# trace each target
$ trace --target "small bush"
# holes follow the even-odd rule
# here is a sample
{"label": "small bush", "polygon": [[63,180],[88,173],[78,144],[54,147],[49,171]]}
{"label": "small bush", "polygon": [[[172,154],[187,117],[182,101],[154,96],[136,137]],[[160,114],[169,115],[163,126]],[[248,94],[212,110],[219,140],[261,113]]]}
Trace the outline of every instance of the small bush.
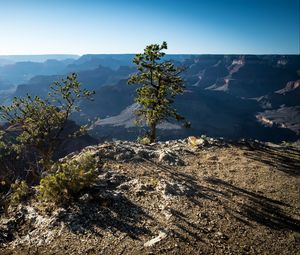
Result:
{"label": "small bush", "polygon": [[151,142],[149,136],[145,135],[146,136],[139,136],[137,139],[138,143],[145,145],[149,145]]}
{"label": "small bush", "polygon": [[26,198],[29,194],[30,187],[29,189],[29,187],[25,181],[16,180],[15,182],[11,184],[11,186],[12,192],[10,196],[10,200],[9,200],[12,205],[18,204],[22,201],[26,199]]}
{"label": "small bush", "polygon": [[70,162],[56,163],[53,167],[54,173],[47,176],[40,180],[40,184],[37,188],[40,194],[39,195],[40,199],[48,201],[57,202],[66,202],[75,197],[80,193],[83,189],[91,187],[93,185],[98,173],[96,162],[92,155],[89,153],[85,153],[76,158],[69,161]]}

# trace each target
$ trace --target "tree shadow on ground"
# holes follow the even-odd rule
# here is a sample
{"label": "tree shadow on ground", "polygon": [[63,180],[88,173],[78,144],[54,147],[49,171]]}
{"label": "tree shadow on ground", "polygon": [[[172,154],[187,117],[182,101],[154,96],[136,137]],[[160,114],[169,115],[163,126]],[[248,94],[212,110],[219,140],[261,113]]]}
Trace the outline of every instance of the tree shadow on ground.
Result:
{"label": "tree shadow on ground", "polygon": [[[206,181],[229,195],[230,199],[221,200],[226,207],[230,214],[234,216],[238,219],[248,223],[253,222],[278,230],[282,230],[282,229],[300,232],[300,221],[291,217],[285,211],[292,207],[291,206],[281,201],[272,199],[262,195],[233,185],[223,180],[216,178],[211,177],[206,179]],[[238,197],[238,200],[234,200],[234,197]],[[242,200],[244,202],[237,202]]]}
{"label": "tree shadow on ground", "polygon": [[[151,164],[156,166],[156,168],[160,170],[157,174],[157,178],[166,177],[182,186],[185,192],[178,190],[170,191],[170,195],[177,196],[183,196],[187,198],[187,199],[195,204],[201,205],[202,199],[209,200],[215,200],[218,195],[226,196],[226,194],[221,191],[216,190],[204,185],[200,185],[196,177],[190,174],[185,173],[177,171],[177,169],[174,170],[173,168],[165,165],[159,164],[155,162],[151,162]],[[160,177],[162,171],[164,174]]]}
{"label": "tree shadow on ground", "polygon": [[[222,205],[227,213],[247,225],[251,225],[255,223],[266,226],[272,229],[281,230],[288,230],[298,232],[300,232],[300,220],[293,218],[292,214],[288,212],[293,210],[292,206],[283,201],[270,198],[258,193],[245,189],[241,188],[221,179],[211,177],[204,179],[204,182],[199,183],[199,181],[194,175],[181,172],[168,166],[156,165],[162,171],[172,180],[185,186],[186,193],[182,195],[195,205],[203,206],[203,200],[210,201],[216,205]],[[199,240],[199,234],[202,230],[181,213],[173,210],[172,214],[178,219],[178,227],[189,236],[195,240],[195,239]]]}
{"label": "tree shadow on ground", "polygon": [[150,230],[143,226],[142,223],[148,220],[153,220],[140,206],[130,201],[130,200],[120,193],[115,192],[115,187],[125,181],[124,176],[115,175],[113,181],[107,181],[100,186],[95,188],[95,190],[90,190],[88,194],[92,194],[92,200],[76,202],[72,207],[66,208],[66,211],[62,211],[57,218],[65,224],[71,232],[78,233],[85,233],[83,232],[88,231],[101,236],[102,230],[109,231],[113,233],[118,232],[125,233],[133,239],[139,239],[139,236],[144,235],[149,235],[151,234]]}
{"label": "tree shadow on ground", "polygon": [[118,195],[113,198],[112,197],[86,204],[78,203],[70,209],[58,216],[59,219],[65,223],[69,230],[75,233],[83,233],[86,231],[90,231],[95,234],[101,236],[101,231],[97,230],[98,228],[114,233],[118,231],[125,233],[133,239],[139,239],[139,235],[152,234],[147,228],[143,227],[139,223],[143,222],[146,219],[150,219],[150,216],[145,213],[140,207],[130,201],[125,196]]}
{"label": "tree shadow on ground", "polygon": [[[215,178],[208,178],[200,182],[196,175],[180,171],[180,169],[160,164],[151,160],[143,160],[134,163],[142,168],[146,169],[148,173],[160,180],[170,180],[169,196],[177,198],[182,196],[194,205],[203,206],[203,201],[210,201],[215,205],[222,205],[229,215],[233,216],[238,220],[248,225],[255,223],[266,226],[272,229],[281,230],[288,230],[300,232],[300,221],[294,218],[288,212],[291,206],[284,202],[272,199],[253,191],[241,188],[223,180]],[[102,231],[99,230],[124,233],[134,239],[139,239],[144,235],[152,235],[151,231],[143,224],[147,221],[157,224],[157,220],[153,218],[144,211],[142,207],[132,202],[125,196],[121,193],[115,192],[117,187],[127,180],[124,176],[118,175],[108,181],[97,190],[97,199],[91,202],[85,203],[80,202],[57,217],[74,233],[81,233],[85,231],[90,231],[101,236]],[[246,152],[249,156],[261,161],[264,159],[266,164],[276,165],[279,170],[286,172],[292,175],[298,174],[294,167],[299,163],[296,158],[299,152],[295,150],[283,151],[278,152],[278,148],[273,148],[259,144],[259,145],[246,145]],[[201,240],[201,233],[203,233],[203,229],[193,222],[178,210],[171,208],[171,213],[176,220],[177,231],[173,232],[183,240]],[[262,155],[261,159],[256,155]],[[292,162],[288,162],[292,158]]]}
{"label": "tree shadow on ground", "polygon": [[245,141],[236,145],[242,147],[246,151],[245,155],[250,158],[260,162],[264,163],[273,167],[278,170],[288,174],[292,176],[300,176],[300,150],[297,150],[296,148],[284,146],[276,146],[274,147],[264,144],[253,141]]}

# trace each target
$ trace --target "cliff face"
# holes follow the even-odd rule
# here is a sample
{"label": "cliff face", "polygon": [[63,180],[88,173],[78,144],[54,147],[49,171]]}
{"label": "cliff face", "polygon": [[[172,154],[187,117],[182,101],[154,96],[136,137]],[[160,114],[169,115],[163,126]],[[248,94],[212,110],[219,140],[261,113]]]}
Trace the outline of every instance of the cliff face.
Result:
{"label": "cliff face", "polygon": [[[176,139],[193,135],[206,134],[210,136],[220,136],[232,139],[238,139],[244,137],[268,141],[279,142],[283,140],[299,140],[299,114],[292,120],[279,117],[273,120],[271,126],[264,125],[257,116],[259,114],[268,115],[267,110],[277,112],[285,111],[288,115],[295,113],[295,107],[299,107],[299,98],[300,56],[296,55],[171,55],[166,57],[173,60],[177,65],[186,67],[183,77],[185,81],[186,89],[185,93],[176,100],[176,109],[192,123],[192,128],[188,130],[182,129],[175,125],[173,129],[160,129],[159,138],[165,140]],[[99,138],[134,139],[139,135],[139,130],[134,128],[133,121],[133,105],[136,86],[127,86],[127,77],[135,71],[131,64],[132,55],[86,55],[77,60],[73,64],[68,66],[65,72],[78,72],[79,80],[85,88],[96,90],[95,101],[81,104],[82,110],[81,115],[73,115],[75,121],[82,122],[88,119],[101,118],[91,129],[91,134]],[[19,96],[27,94],[47,95],[49,83],[62,77],[57,75],[51,76],[44,75],[35,77],[17,88],[15,95]],[[124,111],[128,120],[124,124]]]}
{"label": "cliff face", "polygon": [[190,137],[186,139],[143,145],[132,142],[118,141],[86,147],[79,152],[68,155],[61,161],[66,161],[79,157],[88,152],[96,158],[100,167],[95,186],[89,190],[84,190],[71,205],[57,208],[53,205],[37,203],[33,200],[10,209],[10,218],[0,220],[0,254],[24,254],[28,253],[51,254],[156,254],[164,253],[179,254],[226,254],[264,254],[297,254],[300,248],[299,243],[300,224],[299,211],[299,184],[300,154],[299,145],[263,143],[256,141],[244,140],[234,143],[202,136],[201,138]]}

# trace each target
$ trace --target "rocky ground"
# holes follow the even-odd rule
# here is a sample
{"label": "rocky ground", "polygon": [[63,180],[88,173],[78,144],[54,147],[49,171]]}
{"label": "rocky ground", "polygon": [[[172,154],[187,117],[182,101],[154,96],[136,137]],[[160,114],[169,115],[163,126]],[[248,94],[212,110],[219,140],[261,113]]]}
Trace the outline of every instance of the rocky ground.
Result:
{"label": "rocky ground", "polygon": [[299,144],[290,145],[284,144],[279,145],[254,141],[243,141],[232,143],[217,139],[202,137],[144,145],[131,142],[123,142],[119,141],[87,147],[79,153],[67,156],[64,161],[89,151],[99,160],[100,171],[93,191],[85,191],[72,206],[58,208],[54,205],[47,205],[33,200],[10,210],[10,217],[0,219],[0,254],[7,254],[300,254],[300,155]]}

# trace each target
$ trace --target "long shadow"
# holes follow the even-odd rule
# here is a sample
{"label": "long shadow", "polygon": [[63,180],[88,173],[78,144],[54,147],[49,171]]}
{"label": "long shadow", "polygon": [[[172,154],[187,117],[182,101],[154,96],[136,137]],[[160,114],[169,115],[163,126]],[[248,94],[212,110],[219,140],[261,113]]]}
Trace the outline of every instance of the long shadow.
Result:
{"label": "long shadow", "polygon": [[269,227],[273,229],[279,230],[283,229],[290,230],[297,232],[300,232],[300,221],[289,216],[285,211],[287,209],[291,207],[291,206],[284,202],[272,199],[256,193],[233,185],[223,180],[216,178],[206,178],[207,182],[221,189],[225,192],[231,195],[241,197],[239,198],[244,198],[245,202],[243,203],[234,202],[233,200],[224,200],[223,203],[232,202],[240,209],[236,210],[232,206],[227,208],[232,215],[236,216],[236,218],[245,222],[255,222]]}
{"label": "long shadow", "polygon": [[[156,165],[156,167],[164,171],[170,178],[171,179],[176,181],[184,186],[186,190],[184,196],[193,202],[196,202],[195,198],[196,199],[200,201],[202,199],[215,200],[219,194],[220,195],[227,196],[224,192],[218,190],[212,189],[210,187],[203,185],[198,184],[198,181],[196,177],[192,175],[185,173],[179,172],[175,170],[168,166],[162,165],[155,162],[150,163]],[[177,195],[181,195],[179,194],[174,194]]]}
{"label": "long shadow", "polygon": [[115,232],[119,231],[126,234],[134,239],[139,239],[139,235],[152,234],[147,228],[143,227],[139,223],[143,222],[146,219],[152,218],[144,212],[142,208],[128,200],[127,198],[121,195],[112,195],[86,204],[78,203],[74,206],[61,213],[58,217],[69,229],[71,231],[75,233],[84,233],[86,230],[98,235],[101,235],[97,229],[98,228]]}
{"label": "long shadow", "polygon": [[[285,202],[267,197],[261,194],[235,186],[223,180],[216,178],[206,178],[204,182],[199,185],[199,181],[192,175],[186,173],[182,173],[167,166],[156,165],[173,180],[185,186],[186,190],[184,196],[193,203],[201,205],[203,199],[212,201],[221,204],[225,207],[227,212],[243,223],[249,225],[254,222],[267,226],[273,229],[282,230],[289,230],[297,232],[300,232],[300,220],[294,218],[286,212],[292,209],[292,206]],[[192,226],[187,221],[188,219],[183,217],[182,214],[173,211],[173,215],[186,225]],[[236,202],[241,199],[233,199],[236,197],[241,198],[244,203]],[[193,228],[196,234],[198,232],[195,225],[194,227]],[[194,238],[197,238],[192,234],[190,235]]]}
{"label": "long shadow", "polygon": [[[156,174],[158,179],[164,178],[174,184],[179,184],[185,190],[183,191],[178,187],[174,189],[169,189],[168,192],[171,197],[174,196],[174,198],[179,197],[183,197],[188,200],[191,204],[200,206],[201,208],[203,205],[203,200],[217,202],[219,197],[227,197],[228,195],[226,192],[217,190],[206,185],[199,184],[197,177],[191,174],[181,172],[174,168],[169,166],[160,164],[156,162],[149,160],[143,160],[146,162],[150,163],[151,170],[152,174]],[[203,241],[202,238],[206,229],[195,223],[190,219],[182,212],[173,208],[169,208],[171,214],[175,219],[174,223],[177,228],[172,230],[172,234],[177,238],[184,242],[194,242]],[[155,173],[154,169],[159,170]]]}
{"label": "long shadow", "polygon": [[114,191],[118,185],[125,181],[125,177],[121,175],[117,175],[111,180],[103,182],[101,186],[97,186],[93,190],[89,190],[89,194],[92,194],[93,200],[85,202],[80,201],[75,203],[72,207],[66,208],[66,211],[62,211],[57,218],[64,223],[73,233],[84,233],[85,231],[89,231],[97,235],[101,235],[97,229],[98,228],[115,232],[119,231],[126,234],[134,239],[139,239],[139,236],[144,235],[151,235],[151,232],[145,227],[143,227],[141,223],[148,219],[153,220],[153,218],[146,213],[141,207],[131,201],[123,195]]}
{"label": "long shadow", "polygon": [[280,171],[284,172],[292,176],[300,176],[300,151],[295,148],[289,147],[274,147],[252,141],[242,142],[236,145],[241,146],[246,150],[246,156],[255,160],[269,165]]}
{"label": "long shadow", "polygon": [[[144,163],[140,162],[135,163],[143,166],[148,161],[149,165],[149,171],[157,175],[157,178],[165,177],[183,186],[184,192],[179,189],[174,189],[171,195],[180,196],[185,196],[191,203],[195,204],[202,205],[203,200],[209,200],[215,203],[220,203],[229,210],[227,212],[234,216],[239,220],[249,225],[253,222],[267,226],[273,229],[285,229],[300,232],[300,221],[291,217],[285,211],[291,207],[287,203],[269,198],[262,195],[233,185],[223,180],[215,178],[208,178],[202,183],[193,175],[174,170],[174,167],[165,166],[145,159]],[[156,221],[140,207],[132,202],[120,193],[115,192],[116,187],[127,179],[123,176],[114,176],[113,181],[109,180],[95,190],[97,199],[87,203],[80,202],[63,212],[58,217],[73,233],[81,233],[85,231],[90,231],[95,233],[101,235],[102,231],[96,230],[98,229],[123,232],[134,239],[138,239],[143,235],[151,235],[151,231],[142,225],[147,220]],[[178,219],[177,226],[180,230],[177,234],[184,238],[188,236],[194,240],[200,240],[199,231],[198,226],[191,222],[184,215],[177,211],[173,210],[172,215]],[[284,165],[286,154],[281,153],[276,157],[280,162],[280,167],[282,171],[286,171],[290,174],[296,174],[290,169],[295,169],[289,163],[289,167]],[[265,151],[266,155],[274,160],[273,150],[277,151],[277,149],[258,147],[256,145],[248,148],[249,154],[253,151],[258,154],[255,150],[259,149]],[[233,198],[238,196],[243,199],[245,203],[239,203]],[[298,155],[298,151],[291,151],[292,155]],[[158,171],[152,171],[156,167]],[[298,164],[296,159],[293,163]],[[179,234],[184,232],[186,235]]]}
{"label": "long shadow", "polygon": [[182,233],[186,233],[189,236],[196,241],[202,240],[201,239],[201,233],[203,230],[201,227],[194,223],[189,221],[185,215],[181,212],[177,210],[173,209],[171,209],[172,215],[177,219],[176,222],[177,222],[176,225],[180,232],[178,231],[174,233],[175,235],[183,241],[186,241],[186,239]]}

